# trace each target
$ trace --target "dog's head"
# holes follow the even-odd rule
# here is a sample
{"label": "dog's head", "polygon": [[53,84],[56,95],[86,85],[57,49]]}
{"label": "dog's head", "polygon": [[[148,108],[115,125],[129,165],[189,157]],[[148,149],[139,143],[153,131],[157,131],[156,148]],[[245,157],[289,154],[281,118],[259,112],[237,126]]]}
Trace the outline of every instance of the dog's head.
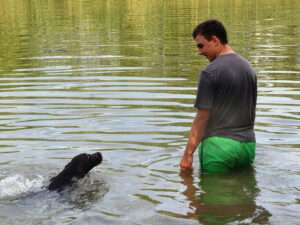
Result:
{"label": "dog's head", "polygon": [[88,172],[96,166],[100,164],[103,161],[102,154],[99,152],[92,154],[85,154],[87,153],[80,154],[74,157],[65,167],[58,175],[50,179],[49,191],[50,190],[61,189],[65,186],[72,183],[72,180],[75,178],[79,179],[84,177]]}
{"label": "dog's head", "polygon": [[65,174],[73,177],[80,178],[84,177],[90,170],[101,163],[103,158],[102,159],[102,154],[99,152],[92,154],[85,154],[87,153],[80,154],[76,156],[67,164],[62,172],[65,171]]}

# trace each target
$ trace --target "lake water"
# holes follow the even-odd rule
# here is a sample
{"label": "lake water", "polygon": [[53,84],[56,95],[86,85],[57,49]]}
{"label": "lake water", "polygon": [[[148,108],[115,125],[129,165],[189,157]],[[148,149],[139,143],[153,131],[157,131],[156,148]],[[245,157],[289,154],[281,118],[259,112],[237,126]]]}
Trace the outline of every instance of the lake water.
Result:
{"label": "lake water", "polygon": [[[81,224],[168,225],[213,224],[276,224],[281,225],[300,224],[300,19],[300,2],[293,0],[238,0],[234,1],[222,0],[170,0],[72,0],[26,1],[10,0],[0,2],[0,224]],[[256,124],[257,146],[257,155],[253,170],[225,176],[201,176],[198,170],[199,164],[195,156],[194,171],[189,174],[180,174],[178,166],[195,112],[193,106],[199,73],[209,62],[199,56],[191,37],[191,32],[197,23],[209,18],[217,18],[224,22],[228,30],[231,46],[239,53],[249,60],[257,72],[259,89]],[[45,191],[49,178],[61,170],[72,157],[83,152],[91,153],[101,151],[105,160],[75,187],[62,195]]]}

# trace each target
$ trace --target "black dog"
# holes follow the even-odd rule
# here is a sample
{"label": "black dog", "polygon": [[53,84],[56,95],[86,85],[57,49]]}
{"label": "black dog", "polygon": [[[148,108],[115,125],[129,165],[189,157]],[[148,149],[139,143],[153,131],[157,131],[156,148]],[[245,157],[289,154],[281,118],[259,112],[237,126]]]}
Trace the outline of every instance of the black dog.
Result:
{"label": "black dog", "polygon": [[103,158],[102,157],[102,153],[99,152],[92,154],[80,154],[74,157],[65,167],[58,175],[50,179],[50,183],[48,187],[48,190],[52,191],[54,190],[58,191],[62,191],[64,187],[71,185],[74,181],[74,179],[78,179],[82,178],[93,168],[101,163]]}

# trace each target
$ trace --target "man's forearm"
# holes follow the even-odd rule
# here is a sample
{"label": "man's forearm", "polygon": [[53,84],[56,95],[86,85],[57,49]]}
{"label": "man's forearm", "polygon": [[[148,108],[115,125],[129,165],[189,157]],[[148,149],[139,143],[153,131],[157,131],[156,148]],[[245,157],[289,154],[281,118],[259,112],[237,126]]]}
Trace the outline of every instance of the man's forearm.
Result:
{"label": "man's forearm", "polygon": [[193,122],[191,130],[189,136],[188,142],[186,148],[185,153],[189,155],[193,155],[193,154],[200,142],[204,134],[209,116],[209,111],[207,110],[199,110]]}
{"label": "man's forearm", "polygon": [[181,160],[180,165],[181,169],[191,169],[192,167],[193,157],[193,153],[194,153],[202,138],[204,134],[204,132],[206,128],[207,122],[209,118],[209,111],[207,110],[199,110],[193,122],[188,141],[186,148]]}

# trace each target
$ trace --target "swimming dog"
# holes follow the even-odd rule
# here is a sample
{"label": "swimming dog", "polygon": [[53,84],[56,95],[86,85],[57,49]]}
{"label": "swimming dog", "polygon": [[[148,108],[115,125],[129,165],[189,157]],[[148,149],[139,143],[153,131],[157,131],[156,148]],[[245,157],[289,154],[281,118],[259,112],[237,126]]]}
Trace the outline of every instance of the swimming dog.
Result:
{"label": "swimming dog", "polygon": [[74,157],[64,168],[57,176],[53,177],[50,179],[50,183],[48,186],[48,190],[53,191],[61,191],[66,187],[71,185],[76,179],[80,179],[84,177],[88,172],[96,166],[100,164],[103,161],[102,154],[99,152],[92,154],[85,154],[87,153],[80,154]]}

